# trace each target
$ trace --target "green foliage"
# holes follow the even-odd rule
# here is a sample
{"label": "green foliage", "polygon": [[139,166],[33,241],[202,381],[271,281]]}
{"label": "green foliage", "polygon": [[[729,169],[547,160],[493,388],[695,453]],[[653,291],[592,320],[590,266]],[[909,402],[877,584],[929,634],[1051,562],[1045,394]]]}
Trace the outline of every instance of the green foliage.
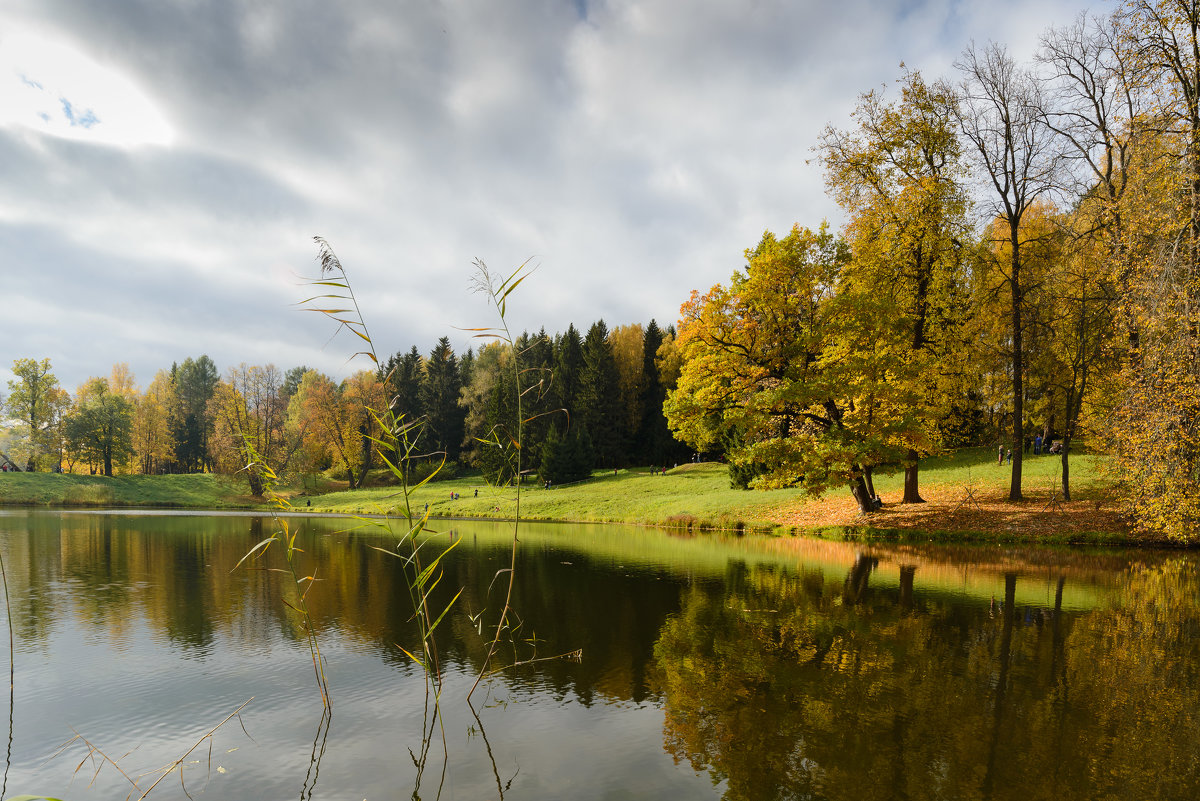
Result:
{"label": "green foliage", "polygon": [[762,472],[752,485],[762,488],[802,485],[815,495],[836,484],[848,484],[865,510],[870,502],[862,480],[866,469],[898,459],[897,450],[917,424],[917,413],[888,379],[889,366],[873,341],[895,321],[878,297],[837,293],[850,257],[846,245],[823,226],[816,232],[796,226],[782,240],[768,231],[755,249],[746,251],[747,269],[734,275],[728,287],[716,286],[704,297],[695,292],[684,308],[677,346],[683,358],[680,379],[664,407],[669,421],[680,437],[703,452],[722,442],[734,445],[728,454],[731,463]]}
{"label": "green foliage", "polygon": [[418,393],[421,409],[427,423],[424,435],[426,446],[429,450],[446,453],[447,462],[457,460],[460,455],[464,431],[464,411],[459,402],[462,387],[456,357],[447,337],[442,337],[424,363],[422,378]]}
{"label": "green foliage", "polygon": [[175,452],[178,469],[184,472],[198,472],[210,466],[209,445],[213,422],[208,407],[221,377],[215,365],[207,355],[202,355],[194,360],[189,357],[180,365],[172,365],[171,378],[175,398],[171,411],[171,433],[176,443]]}
{"label": "green foliage", "polygon": [[15,379],[8,381],[9,394],[3,410],[16,421],[16,448],[11,448],[10,458],[19,459],[23,457],[25,470],[36,470],[41,456],[53,457],[57,465],[58,430],[62,417],[69,405],[71,399],[59,386],[56,378],[51,372],[51,361],[47,358],[40,361],[27,358],[14,359],[12,369]]}
{"label": "green foliage", "polygon": [[99,467],[105,476],[113,476],[113,463],[124,463],[132,454],[132,426],[133,404],[125,397],[109,392],[108,382],[101,378],[92,378],[82,389],[74,410],[66,418],[64,424],[64,436],[68,449],[95,468]]}
{"label": "green foliage", "polygon": [[620,406],[619,379],[612,347],[604,321],[600,320],[591,326],[582,344],[582,365],[579,375],[579,392],[576,400],[575,417],[577,424],[586,429],[591,438],[598,466],[605,467],[618,466],[624,459],[625,440]]}
{"label": "green foliage", "polygon": [[389,402],[390,409],[397,417],[418,418],[422,414],[419,395],[422,372],[422,359],[415,345],[406,354],[398,352],[388,359],[379,369],[380,377],[388,387],[390,395]]}
{"label": "green foliage", "polygon": [[543,482],[548,481],[555,485],[567,484],[583,480],[590,477],[594,461],[590,438],[585,430],[575,426],[564,437],[560,436],[555,429],[551,430],[543,446],[540,477]]}

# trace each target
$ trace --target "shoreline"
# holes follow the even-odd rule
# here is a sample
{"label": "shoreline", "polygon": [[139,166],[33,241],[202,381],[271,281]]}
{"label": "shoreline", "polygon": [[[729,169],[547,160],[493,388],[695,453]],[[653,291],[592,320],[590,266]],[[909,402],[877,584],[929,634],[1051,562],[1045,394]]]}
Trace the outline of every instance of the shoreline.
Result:
{"label": "shoreline", "polygon": [[[1099,470],[1101,457],[1080,457],[1070,502],[1059,501],[1049,460],[1027,476],[1024,501],[1007,500],[1007,472],[987,467],[979,460],[992,457],[974,448],[923,463],[921,491],[925,504],[899,504],[902,476],[878,476],[875,483],[885,505],[869,516],[862,515],[848,492],[835,488],[815,498],[797,488],[766,491],[730,490],[726,466],[716,463],[687,464],[655,476],[646,467],[599,473],[576,485],[545,489],[535,484],[521,490],[519,518],[523,522],[624,524],[679,532],[831,537],[859,541],[937,541],[1181,548],[1188,544],[1155,538],[1135,531],[1120,513],[1111,484]],[[395,486],[361,490],[338,489],[309,496],[297,485],[282,493],[289,509],[253,499],[234,477],[209,474],[112,477],[33,473],[0,477],[0,510],[24,508],[123,513],[355,516],[394,516],[401,494]],[[413,492],[408,503],[415,513],[429,512],[431,520],[513,522],[518,510],[510,489],[489,489],[478,476],[470,475],[425,485]]]}

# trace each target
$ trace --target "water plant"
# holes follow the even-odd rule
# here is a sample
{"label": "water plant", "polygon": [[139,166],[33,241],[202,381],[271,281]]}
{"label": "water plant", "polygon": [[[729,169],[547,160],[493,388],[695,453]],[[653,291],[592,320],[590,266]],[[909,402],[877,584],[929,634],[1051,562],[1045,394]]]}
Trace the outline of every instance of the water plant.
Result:
{"label": "water plant", "polygon": [[[434,479],[445,462],[445,453],[424,453],[419,445],[425,421],[397,413],[392,403],[383,409],[368,409],[379,434],[363,433],[366,445],[371,445],[398,483],[399,518],[380,508],[378,517],[357,517],[357,528],[370,527],[397,534],[393,524],[400,522],[399,536],[392,548],[374,548],[402,562],[413,618],[418,630],[419,643],[413,650],[396,643],[396,647],[421,668],[425,679],[425,709],[420,747],[409,751],[416,773],[414,797],[418,795],[435,735],[440,733],[443,757],[440,790],[445,778],[448,749],[440,712],[444,675],[434,633],[462,593],[461,588],[443,607],[434,607],[435,592],[445,576],[441,561],[458,543],[453,540],[441,550],[435,545],[437,532],[430,527],[428,509],[417,514],[411,501],[412,492]],[[344,329],[362,341],[361,348],[351,358],[366,357],[378,371],[380,364],[373,340],[344,267],[327,241],[315,236],[319,251],[320,275],[308,283],[319,291],[298,305],[336,323],[335,335]],[[441,462],[414,485],[409,483],[414,462],[439,457]]]}

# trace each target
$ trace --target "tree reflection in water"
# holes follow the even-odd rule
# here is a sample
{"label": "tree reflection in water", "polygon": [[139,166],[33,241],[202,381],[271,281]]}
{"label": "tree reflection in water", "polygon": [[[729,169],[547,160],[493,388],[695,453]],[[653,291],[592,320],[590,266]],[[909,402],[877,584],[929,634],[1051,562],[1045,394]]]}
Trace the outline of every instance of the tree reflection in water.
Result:
{"label": "tree reflection in water", "polygon": [[[462,590],[463,599],[438,630],[453,684],[442,709],[451,746],[447,797],[559,798],[572,780],[613,797],[839,798],[994,799],[1192,798],[1200,784],[1196,718],[1200,665],[1200,588],[1194,555],[871,545],[791,538],[672,537],[636,529],[530,526],[523,540],[514,597],[527,637],[476,716],[460,701],[487,654],[470,616],[485,605],[496,568],[508,564],[508,537],[473,523],[450,561],[435,604]],[[412,780],[423,797],[434,798],[446,767],[435,741],[427,773],[404,757],[443,722],[422,708],[424,676],[402,652],[419,646],[402,573],[371,532],[344,532],[345,521],[306,520],[305,551],[323,575],[312,591],[314,618],[337,656],[338,722],[309,728],[318,715],[303,658],[304,632],[279,601],[287,578],[270,571],[231,570],[261,536],[251,518],[32,514],[0,518],[17,649],[17,706],[37,713],[18,720],[13,763],[20,786],[64,787],[74,765],[43,764],[70,724],[123,751],[141,744],[138,732],[156,732],[137,757],[149,765],[172,759],[192,741],[194,727],[257,692],[247,723],[256,745],[225,752],[218,781],[230,797],[283,797],[298,788],[314,799],[356,787],[356,797],[385,797]],[[109,798],[121,785],[112,781],[78,797]],[[583,661],[543,658],[583,648]]]}
{"label": "tree reflection in water", "polygon": [[901,566],[899,589],[871,589],[869,582],[877,562],[860,556],[841,582],[814,571],[793,573],[764,567],[733,569],[724,595],[695,585],[682,593],[682,610],[664,623],[654,650],[653,687],[665,696],[664,747],[673,757],[725,784],[725,799],[818,798],[995,799],[1193,798],[1200,783],[1200,729],[1195,725],[1200,665],[1200,587],[1193,562],[1182,558],[1130,570],[1126,590],[1112,608],[1085,612],[1062,611],[1063,579],[1058,578],[1052,607],[1021,606],[1017,600],[1018,572],[1006,573],[1004,598],[990,603],[923,596],[916,568]]}

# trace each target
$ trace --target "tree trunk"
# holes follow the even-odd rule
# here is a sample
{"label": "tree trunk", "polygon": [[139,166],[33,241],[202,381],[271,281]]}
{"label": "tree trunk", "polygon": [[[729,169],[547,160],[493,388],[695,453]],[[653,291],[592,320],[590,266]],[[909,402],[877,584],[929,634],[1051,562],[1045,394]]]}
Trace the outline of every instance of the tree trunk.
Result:
{"label": "tree trunk", "polygon": [[1061,484],[1063,501],[1071,501],[1070,495],[1069,482],[1070,475],[1069,460],[1069,451],[1070,439],[1069,435],[1064,434],[1062,442],[1061,465]]}
{"label": "tree trunk", "polygon": [[919,493],[918,452],[914,449],[909,449],[907,459],[910,463],[905,465],[904,495],[901,503],[905,504],[925,502]]}
{"label": "tree trunk", "polygon": [[1012,244],[1012,254],[1010,280],[1011,294],[1012,356],[1013,384],[1013,434],[1012,441],[1014,448],[1010,486],[1009,500],[1018,501],[1022,499],[1022,456],[1021,445],[1024,436],[1023,427],[1023,363],[1022,340],[1022,315],[1023,291],[1020,282],[1019,227],[1020,219],[1015,217],[1010,220],[1010,240]]}
{"label": "tree trunk", "polygon": [[1055,414],[1051,412],[1047,419],[1043,429],[1043,454],[1047,452],[1049,447],[1050,438],[1053,432],[1053,427],[1055,418]]}
{"label": "tree trunk", "polygon": [[915,572],[917,568],[913,565],[901,565],[900,570],[900,607],[904,610],[911,610],[913,606],[913,592]]}
{"label": "tree trunk", "polygon": [[869,577],[872,571],[878,564],[878,559],[860,553],[856,555],[855,561],[848,574],[844,584],[843,595],[843,602],[849,605],[854,604],[862,600],[868,587]]}
{"label": "tree trunk", "polygon": [[869,514],[875,511],[873,497],[868,489],[864,476],[860,475],[850,482],[850,490],[853,496],[858,503],[860,508],[860,512],[864,514]]}
{"label": "tree trunk", "polygon": [[261,476],[257,473],[256,468],[252,467],[247,470],[248,481],[251,494],[255,497],[262,497],[264,492],[264,485]]}
{"label": "tree trunk", "polygon": [[1011,660],[1011,648],[1015,614],[1015,588],[1017,576],[1015,573],[1005,573],[1005,599],[1002,614],[1002,622],[998,658],[999,664],[997,680],[995,684],[995,698],[993,710],[993,721],[987,763],[982,786],[984,798],[992,797],[1001,732],[1005,730],[1003,723],[1009,671]]}
{"label": "tree trunk", "polygon": [[863,474],[867,490],[873,501],[873,499],[878,496],[873,485],[873,468],[868,467],[864,469]]}

